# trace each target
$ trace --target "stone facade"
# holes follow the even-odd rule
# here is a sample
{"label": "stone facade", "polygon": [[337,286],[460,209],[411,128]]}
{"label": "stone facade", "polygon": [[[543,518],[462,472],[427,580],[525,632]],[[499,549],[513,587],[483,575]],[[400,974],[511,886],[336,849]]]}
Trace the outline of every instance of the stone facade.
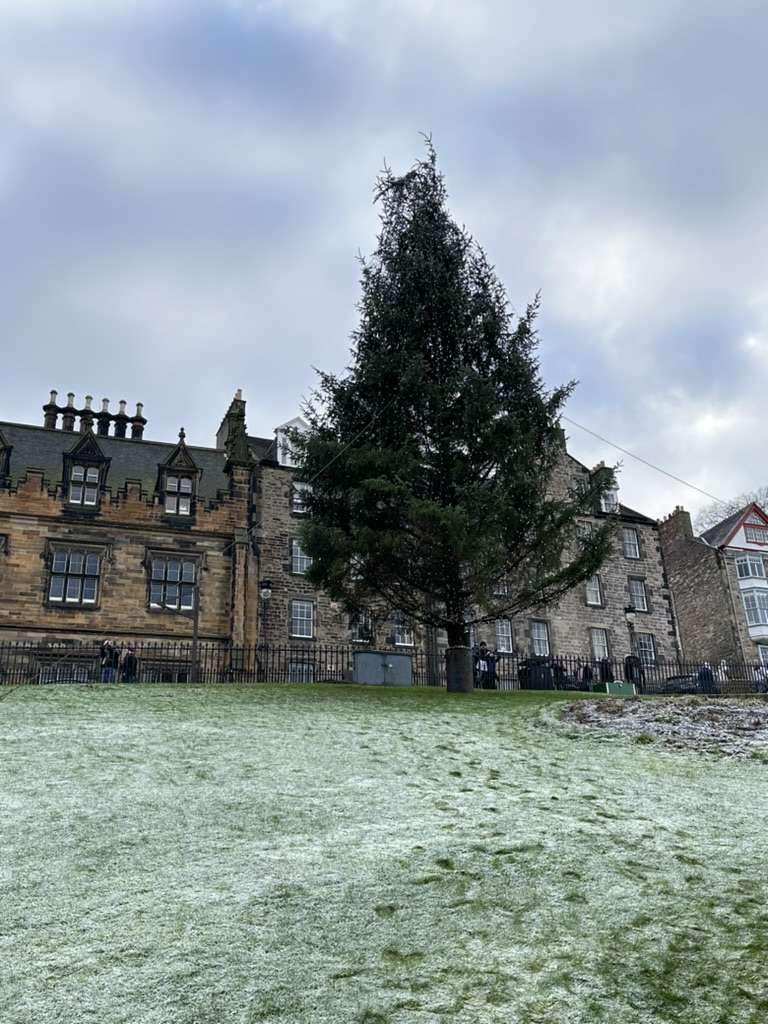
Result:
{"label": "stone facade", "polygon": [[[446,637],[401,622],[394,613],[374,615],[361,631],[343,610],[307,583],[298,537],[303,515],[282,427],[271,440],[245,435],[245,403],[238,391],[224,417],[213,448],[187,447],[183,435],[178,444],[145,441],[141,406],[133,419],[121,412],[76,410],[71,394],[66,407],[57,406],[54,392],[45,407],[45,427],[0,423],[0,580],[5,596],[0,605],[0,639],[98,639],[110,635],[124,641],[191,639],[192,610],[166,607],[152,599],[153,559],[194,563],[199,639],[247,646],[262,642],[311,649],[319,644],[357,643],[366,647],[398,645],[404,650],[440,651]],[[617,503],[618,534],[616,548],[591,588],[580,586],[554,608],[535,610],[508,623],[477,626],[472,641],[526,655],[547,653],[621,659],[642,642],[646,656],[662,661],[676,656],[676,637],[656,522]],[[94,600],[72,604],[54,591],[55,552],[63,550],[97,554],[99,570]],[[564,443],[562,460],[553,480],[555,491],[571,487],[590,471],[567,454]],[[98,500],[91,506],[71,500],[82,495],[71,469],[80,462],[98,478]],[[169,475],[187,478],[188,498],[166,488]],[[624,611],[639,601],[632,632]],[[601,522],[605,514],[597,511],[590,521]],[[631,531],[628,546],[623,531]]]}
{"label": "stone facade", "polygon": [[[694,535],[689,513],[679,507],[658,525],[662,551],[674,597],[674,603],[683,656],[718,663],[723,659],[752,662],[763,659],[768,663],[768,613],[764,623],[748,623],[744,594],[765,592],[765,602],[768,609],[768,518],[758,506],[750,505],[699,536]],[[739,575],[739,563],[749,560],[749,571],[756,575]],[[764,530],[764,542],[750,541],[749,536],[761,536]],[[754,618],[760,618],[760,609],[756,608]],[[750,519],[753,533],[748,535]]]}
{"label": "stone facade", "polygon": [[[223,452],[169,444],[157,444],[137,437],[79,434],[72,429],[40,428],[0,423],[0,449],[7,465],[0,484],[0,535],[4,538],[0,555],[0,640],[99,639],[112,636],[124,642],[190,640],[193,628],[192,604],[199,606],[198,634],[201,641],[255,641],[254,558],[249,539],[251,469],[227,464]],[[189,514],[170,514],[165,499],[165,472],[177,480],[182,462],[190,480]],[[73,482],[71,468],[80,462],[101,475],[86,503],[74,501],[84,486]],[[162,563],[170,575],[152,595],[153,574]],[[188,572],[189,584],[173,580],[176,572]],[[206,472],[216,469],[206,487],[201,486]]]}

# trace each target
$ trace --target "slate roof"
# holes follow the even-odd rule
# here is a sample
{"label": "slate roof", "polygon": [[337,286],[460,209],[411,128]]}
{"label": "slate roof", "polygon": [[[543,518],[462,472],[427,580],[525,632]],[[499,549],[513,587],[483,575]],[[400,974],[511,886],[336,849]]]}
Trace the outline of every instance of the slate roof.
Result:
{"label": "slate roof", "polygon": [[[64,455],[83,439],[80,433],[27,425],[0,422],[0,435],[12,449],[10,460],[10,477],[15,484],[29,469],[43,470],[48,485],[53,486],[62,481]],[[159,464],[167,460],[178,444],[107,436],[96,436],[96,441],[105,456],[111,459],[106,484],[113,492],[122,488],[127,480],[139,481],[147,492],[154,493]],[[198,489],[199,497],[206,499],[216,499],[218,491],[228,490],[229,480],[224,470],[227,454],[221,450],[191,446],[187,449],[201,471]]]}
{"label": "slate roof", "polygon": [[714,547],[719,547],[723,545],[742,517],[753,505],[749,504],[725,519],[720,523],[701,534],[701,539],[705,540],[708,544]]}

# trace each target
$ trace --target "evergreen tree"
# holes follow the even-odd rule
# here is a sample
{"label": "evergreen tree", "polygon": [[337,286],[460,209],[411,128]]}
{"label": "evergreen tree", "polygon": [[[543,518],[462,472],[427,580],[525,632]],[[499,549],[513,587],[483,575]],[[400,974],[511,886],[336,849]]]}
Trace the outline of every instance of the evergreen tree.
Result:
{"label": "evergreen tree", "polygon": [[[609,550],[612,527],[608,522],[588,536],[578,537],[577,520],[591,511],[614,479],[610,468],[594,473],[582,491],[556,494],[552,476],[566,454],[558,416],[574,384],[546,391],[539,375],[535,326],[538,297],[518,319],[511,314],[502,286],[481,247],[449,216],[444,180],[436,168],[436,154],[429,140],[427,156],[402,177],[385,168],[374,193],[381,208],[381,228],[373,258],[363,261],[359,327],[354,334],[351,364],[344,377],[321,373],[319,387],[304,409],[311,429],[293,438],[302,478],[312,484],[301,544],[313,560],[309,578],[352,611],[378,604],[401,612],[415,622],[447,630],[449,648],[464,645],[468,626],[552,603],[598,570]],[[461,662],[465,676],[470,672],[468,654]]]}

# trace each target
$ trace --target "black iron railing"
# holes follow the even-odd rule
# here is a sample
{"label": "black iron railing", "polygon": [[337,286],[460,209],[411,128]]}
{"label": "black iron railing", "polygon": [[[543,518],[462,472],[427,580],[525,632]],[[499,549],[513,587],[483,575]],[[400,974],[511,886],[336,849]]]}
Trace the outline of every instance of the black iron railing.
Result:
{"label": "black iron railing", "polygon": [[[354,654],[367,649],[360,644],[271,644],[244,646],[200,641],[197,645],[177,642],[120,644],[110,647],[94,643],[65,641],[45,643],[0,641],[0,685],[79,683],[268,683],[351,682],[354,678]],[[671,660],[645,663],[636,658],[595,660],[576,655],[530,657],[519,653],[475,654],[473,659],[476,688],[507,690],[606,690],[606,684],[631,682],[639,694],[702,694],[709,695],[768,693],[768,670],[758,663],[729,660],[713,664],[699,660]],[[413,686],[446,686],[444,656],[399,646],[382,652],[390,656],[409,656]]]}

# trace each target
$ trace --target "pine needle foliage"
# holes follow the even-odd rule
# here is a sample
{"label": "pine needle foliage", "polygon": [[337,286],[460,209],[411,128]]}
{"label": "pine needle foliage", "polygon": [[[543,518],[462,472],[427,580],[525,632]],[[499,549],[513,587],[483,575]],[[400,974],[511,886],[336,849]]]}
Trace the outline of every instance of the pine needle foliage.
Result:
{"label": "pine needle foliage", "polygon": [[313,560],[309,578],[352,611],[375,604],[398,610],[413,621],[447,630],[450,645],[462,644],[467,626],[549,604],[598,571],[611,546],[611,522],[580,538],[576,526],[614,482],[611,468],[593,473],[583,490],[556,495],[552,477],[566,455],[558,417],[574,383],[546,391],[539,374],[536,328],[538,296],[518,318],[510,310],[503,287],[484,252],[448,212],[446,188],[429,138],[426,156],[400,177],[386,167],[375,183],[381,224],[376,251],[362,262],[362,291],[350,365],[344,377],[321,372],[318,387],[304,409],[310,431],[292,437],[303,479],[311,484],[301,544]]}

